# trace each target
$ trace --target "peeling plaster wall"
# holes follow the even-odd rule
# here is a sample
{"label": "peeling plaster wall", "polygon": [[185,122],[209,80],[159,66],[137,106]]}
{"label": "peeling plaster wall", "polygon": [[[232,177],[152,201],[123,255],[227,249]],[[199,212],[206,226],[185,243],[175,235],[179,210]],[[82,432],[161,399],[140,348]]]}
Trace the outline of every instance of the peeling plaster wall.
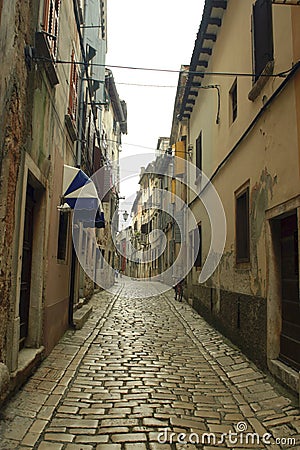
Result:
{"label": "peeling plaster wall", "polygon": [[[299,193],[299,122],[297,114],[297,82],[290,81],[279,95],[273,101],[228,159],[214,175],[213,183],[218,192],[225,211],[227,223],[227,234],[224,252],[217,270],[203,286],[198,283],[199,272],[194,268],[189,276],[188,296],[195,308],[216,325],[260,365],[265,366],[267,357],[267,298],[269,287],[269,270],[266,247],[267,235],[267,211],[296,197]],[[282,82],[280,78],[269,79],[254,102],[247,99],[252,86],[252,77],[237,77],[238,101],[238,115],[233,123],[230,113],[230,90],[236,76],[214,77],[207,75],[201,81],[202,85],[219,84],[221,97],[220,124],[216,125],[216,99],[214,90],[199,90],[190,120],[190,143],[195,147],[196,140],[202,130],[203,170],[210,177],[235,145],[266,102]],[[207,70],[211,72],[231,72],[252,73],[251,19],[253,0],[231,0],[227,6]],[[290,68],[293,62],[293,35],[286,30],[292,30],[291,7],[273,7],[275,73]],[[236,243],[235,228],[235,194],[245,184],[249,185],[250,243],[250,263],[237,264],[235,252]],[[195,200],[191,207],[202,224],[203,261],[209,248],[211,230],[209,221],[200,202]],[[192,158],[195,165],[195,151]],[[195,198],[190,194],[190,202]]]}
{"label": "peeling plaster wall", "polygon": [[[19,306],[22,261],[23,232],[27,177],[34,186],[37,196],[33,220],[34,226],[33,259],[32,265],[29,331],[26,345],[36,349],[45,344],[46,351],[50,351],[68,326],[70,257],[63,266],[57,262],[58,216],[57,206],[61,203],[63,164],[74,164],[74,144],[71,140],[64,122],[69,100],[69,90],[70,68],[60,65],[57,69],[59,84],[52,88],[42,64],[33,65],[31,71],[25,66],[24,47],[28,45],[34,46],[35,31],[39,28],[43,2],[36,0],[10,0],[4,4],[0,1],[0,52],[2,57],[0,84],[0,363],[3,362],[12,373],[18,366]],[[79,44],[75,24],[72,0],[62,2],[60,21],[59,58],[69,60],[74,46],[79,53]]]}
{"label": "peeling plaster wall", "polygon": [[12,291],[14,287],[12,277],[12,261],[14,249],[14,234],[16,230],[15,214],[16,188],[18,180],[21,159],[26,144],[26,140],[29,133],[30,111],[28,107],[27,74],[24,58],[24,49],[31,27],[31,18],[34,13],[31,2],[27,0],[10,0],[3,9],[0,3],[0,52],[2,56],[0,84],[0,362],[6,363],[7,357],[6,349],[8,325],[11,312],[14,309]]}

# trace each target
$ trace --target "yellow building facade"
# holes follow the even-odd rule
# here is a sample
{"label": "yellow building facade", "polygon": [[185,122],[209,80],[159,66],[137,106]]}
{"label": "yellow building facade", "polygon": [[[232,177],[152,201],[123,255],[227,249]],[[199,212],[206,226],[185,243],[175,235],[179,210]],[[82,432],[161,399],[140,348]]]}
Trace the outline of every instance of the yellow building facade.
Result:
{"label": "yellow building facade", "polygon": [[[206,0],[204,11],[191,60],[189,74],[176,116],[178,123],[173,120],[173,129],[177,127],[177,141],[185,137],[187,154],[190,162],[206,175],[216,188],[225,212],[227,226],[225,247],[219,266],[205,283],[200,284],[198,279],[209,251],[212,233],[218,233],[217,229],[211,231],[210,217],[199,197],[204,185],[196,170],[189,169],[188,184],[199,191],[197,195],[188,189],[188,205],[197,220],[201,240],[200,253],[187,279],[189,302],[212,322],[257,363],[268,369],[293,389],[297,390],[300,365],[299,243],[300,199],[299,193],[300,95],[300,7],[287,0],[284,4],[269,0],[234,0],[222,1]],[[190,231],[189,253],[200,252],[193,245],[193,230]]]}

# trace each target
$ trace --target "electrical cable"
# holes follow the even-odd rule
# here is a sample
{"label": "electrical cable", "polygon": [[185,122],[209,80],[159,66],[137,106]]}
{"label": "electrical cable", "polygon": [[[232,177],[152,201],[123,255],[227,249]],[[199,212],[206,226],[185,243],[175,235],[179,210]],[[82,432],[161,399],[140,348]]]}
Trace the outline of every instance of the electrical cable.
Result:
{"label": "electrical cable", "polygon": [[[270,78],[286,77],[293,69],[297,63],[293,64],[291,67],[284,71],[278,73],[272,74],[260,74],[241,72],[222,72],[204,71],[178,70],[172,69],[150,68],[132,66],[110,65],[106,64],[94,63],[93,66],[98,67],[115,68],[120,69],[146,71],[178,74],[183,73],[190,74],[196,76],[203,76],[207,75],[218,76],[226,76],[249,77],[258,77],[258,76]],[[86,66],[87,62],[82,61],[55,60],[55,64],[71,64],[82,65]],[[35,61],[48,62],[54,62],[48,58],[39,57],[34,59]]]}
{"label": "electrical cable", "polygon": [[[239,147],[240,145],[249,134],[255,126],[260,118],[278,96],[283,90],[291,79],[293,78],[300,68],[300,60],[293,66],[293,70],[290,73],[278,87],[273,93],[256,115],[246,129],[242,135],[213,172],[208,181],[201,190],[201,193],[203,193],[207,187],[217,175],[234,153]],[[195,201],[197,197],[196,196],[189,204],[190,207]]]}

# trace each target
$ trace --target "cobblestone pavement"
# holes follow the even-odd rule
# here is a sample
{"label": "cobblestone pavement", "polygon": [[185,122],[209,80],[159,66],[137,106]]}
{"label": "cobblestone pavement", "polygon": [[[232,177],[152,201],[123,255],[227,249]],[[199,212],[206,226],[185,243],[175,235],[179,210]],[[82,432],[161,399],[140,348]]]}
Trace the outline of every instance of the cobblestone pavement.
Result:
{"label": "cobblestone pavement", "polygon": [[[173,291],[157,297],[155,287],[133,282],[125,284],[120,279],[114,294],[100,293],[93,297],[93,313],[82,330],[68,332],[23,388],[10,401],[3,412],[0,429],[0,449],[77,450],[153,450],[202,448],[208,450],[215,448],[239,448],[300,449],[300,416],[294,400],[280,389],[243,355],[212,328],[187,304],[173,301]],[[154,296],[146,298],[131,298],[136,289]]]}

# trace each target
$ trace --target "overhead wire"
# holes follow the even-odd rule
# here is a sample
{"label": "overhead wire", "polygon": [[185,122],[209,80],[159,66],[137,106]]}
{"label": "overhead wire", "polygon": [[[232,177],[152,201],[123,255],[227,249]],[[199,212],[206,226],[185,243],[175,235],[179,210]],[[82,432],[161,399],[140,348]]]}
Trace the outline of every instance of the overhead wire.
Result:
{"label": "overhead wire", "polygon": [[[221,72],[208,71],[202,70],[204,71],[180,70],[172,69],[156,68],[146,67],[130,66],[114,65],[95,63],[92,65],[95,67],[101,67],[121,69],[129,70],[144,71],[179,74],[182,73],[190,74],[196,76],[203,76],[207,75],[216,76],[226,76],[249,77],[256,77],[258,76],[270,78],[284,77],[288,75],[294,68],[295,64],[286,70],[273,74],[261,74],[242,72],[221,71]],[[57,64],[67,64],[86,65],[86,63],[82,61],[77,61],[59,60],[59,59],[54,62]],[[39,57],[35,58],[35,61],[48,62],[52,61],[48,58]]]}

